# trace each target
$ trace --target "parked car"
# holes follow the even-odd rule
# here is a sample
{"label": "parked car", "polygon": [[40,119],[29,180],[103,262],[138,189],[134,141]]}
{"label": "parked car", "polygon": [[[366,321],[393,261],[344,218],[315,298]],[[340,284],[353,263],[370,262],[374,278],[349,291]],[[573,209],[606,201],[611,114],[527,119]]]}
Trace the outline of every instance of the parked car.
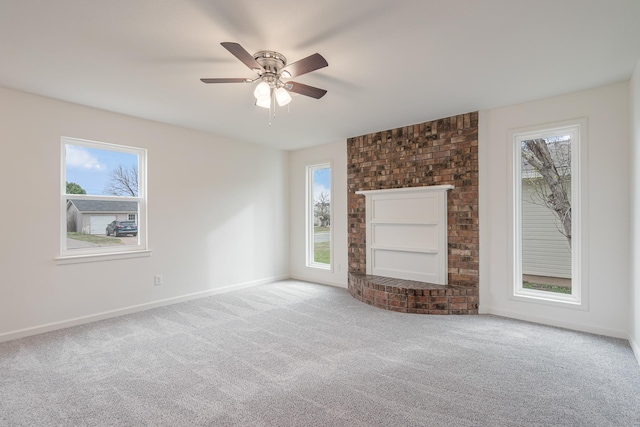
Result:
{"label": "parked car", "polygon": [[123,235],[130,234],[136,237],[138,232],[137,224],[133,221],[112,221],[106,228],[106,235],[108,236],[112,235],[116,237]]}

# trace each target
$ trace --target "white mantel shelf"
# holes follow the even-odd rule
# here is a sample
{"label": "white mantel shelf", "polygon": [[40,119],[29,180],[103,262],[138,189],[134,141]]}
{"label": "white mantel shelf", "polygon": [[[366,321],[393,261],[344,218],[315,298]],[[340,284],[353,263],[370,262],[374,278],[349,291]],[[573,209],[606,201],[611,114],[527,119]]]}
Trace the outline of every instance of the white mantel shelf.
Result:
{"label": "white mantel shelf", "polygon": [[400,188],[384,189],[372,190],[368,190],[356,191],[356,194],[361,195],[365,195],[382,194],[391,193],[395,194],[401,192],[409,193],[414,192],[442,191],[451,190],[455,188],[453,185],[435,185],[431,186],[410,187]]}
{"label": "white mantel shelf", "polygon": [[366,273],[372,275],[425,282],[446,286],[448,277],[447,258],[447,191],[454,189],[454,185],[434,185],[428,186],[360,191],[355,192],[366,197]]}

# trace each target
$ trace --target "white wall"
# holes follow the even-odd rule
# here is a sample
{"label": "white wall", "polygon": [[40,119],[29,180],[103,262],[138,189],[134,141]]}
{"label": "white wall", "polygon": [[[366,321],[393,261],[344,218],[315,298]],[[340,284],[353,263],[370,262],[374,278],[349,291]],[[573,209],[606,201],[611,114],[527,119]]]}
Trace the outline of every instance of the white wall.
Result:
{"label": "white wall", "polygon": [[[194,295],[204,295],[235,287],[288,277],[347,287],[347,158],[345,141],[287,153],[184,129],[0,88],[0,190],[4,196],[0,215],[3,231],[0,241],[0,341],[95,318],[105,317]],[[629,213],[640,214],[640,159],[640,64],[632,81],[553,98],[480,112],[481,212],[481,311],[625,338],[629,327],[636,352],[640,341],[640,262],[631,263],[627,248],[633,247],[633,260],[639,260],[640,229],[634,227],[631,242]],[[589,279],[589,311],[565,309],[509,300],[507,237],[507,130],[586,116],[589,120],[589,207],[590,224]],[[152,257],[59,266],[53,260],[58,255],[60,140],[61,135],[147,148],[149,161],[149,241]],[[333,268],[330,272],[305,267],[305,165],[331,161],[333,168]],[[629,187],[629,92],[630,86],[633,123],[633,193]],[[165,285],[153,287],[154,274],[163,274]],[[629,283],[632,283],[632,300],[629,306]],[[633,210],[628,198],[632,194]]]}
{"label": "white wall", "polygon": [[[128,308],[191,295],[204,295],[232,286],[254,284],[289,276],[289,153],[216,137],[207,134],[0,88],[0,189],[2,195],[0,253],[0,341],[75,323],[74,319],[115,311],[110,315],[126,312]],[[57,266],[54,260],[59,251],[60,136],[66,136],[148,148],[148,217],[151,257]],[[154,274],[163,274],[165,285],[153,286]]]}
{"label": "white wall", "polygon": [[[627,337],[629,309],[629,281],[630,259],[628,252],[630,219],[629,188],[629,84],[625,82],[571,94],[482,112],[480,119],[482,123],[480,136],[481,204],[481,224],[483,244],[480,255],[481,285],[480,311],[612,336]],[[512,284],[509,272],[510,255],[508,251],[510,234],[507,226],[511,208],[508,204],[508,183],[512,176],[508,168],[508,130],[572,119],[588,117],[588,140],[589,174],[587,178],[589,204],[584,209],[589,218],[588,241],[588,311],[512,300],[508,298]]]}
{"label": "white wall", "polygon": [[[290,152],[290,185],[291,197],[290,226],[291,276],[296,279],[309,281],[347,288],[347,274],[348,268],[347,247],[347,158],[346,141]],[[306,266],[306,232],[305,228],[306,188],[306,166],[325,162],[332,162],[332,200],[333,216],[331,220],[333,244],[333,262],[331,270],[323,270]]]}
{"label": "white wall", "polygon": [[640,61],[638,61],[631,80],[630,88],[631,126],[631,219],[631,246],[630,317],[630,335],[629,339],[637,359],[640,363],[640,227],[637,222],[640,217]]}

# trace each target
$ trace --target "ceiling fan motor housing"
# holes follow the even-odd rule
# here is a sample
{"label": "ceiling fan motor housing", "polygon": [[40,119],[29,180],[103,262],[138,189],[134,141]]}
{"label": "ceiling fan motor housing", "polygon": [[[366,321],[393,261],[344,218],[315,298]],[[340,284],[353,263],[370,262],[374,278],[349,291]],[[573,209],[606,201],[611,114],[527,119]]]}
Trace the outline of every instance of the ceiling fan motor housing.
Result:
{"label": "ceiling fan motor housing", "polygon": [[253,55],[254,59],[265,69],[266,73],[270,73],[274,74],[279,75],[280,71],[286,66],[286,58],[281,54],[277,52],[271,51],[260,51]]}

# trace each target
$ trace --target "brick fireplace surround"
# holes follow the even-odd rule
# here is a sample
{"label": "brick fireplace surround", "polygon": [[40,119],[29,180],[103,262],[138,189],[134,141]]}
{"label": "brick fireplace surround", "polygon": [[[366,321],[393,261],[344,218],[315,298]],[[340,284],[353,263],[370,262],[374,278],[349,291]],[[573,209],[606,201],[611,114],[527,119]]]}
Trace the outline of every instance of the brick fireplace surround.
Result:
{"label": "brick fireplace surround", "polygon": [[[358,300],[377,307],[394,311],[425,314],[477,314],[478,304],[479,260],[478,191],[478,112],[473,112],[451,117],[348,139],[348,217],[349,269],[348,288],[353,297]],[[456,187],[448,193],[448,285],[444,286],[413,281],[366,275],[366,227],[365,196],[355,194],[356,191],[411,187],[450,184]]]}

